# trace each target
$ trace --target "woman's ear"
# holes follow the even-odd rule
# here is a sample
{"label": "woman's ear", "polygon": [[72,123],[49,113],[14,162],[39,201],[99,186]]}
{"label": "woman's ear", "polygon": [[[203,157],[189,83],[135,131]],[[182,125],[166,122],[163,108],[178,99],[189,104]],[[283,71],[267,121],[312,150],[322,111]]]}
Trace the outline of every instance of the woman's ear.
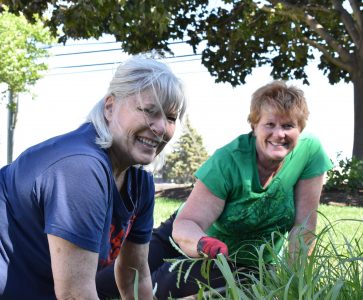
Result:
{"label": "woman's ear", "polygon": [[109,121],[110,121],[112,117],[113,108],[115,103],[115,97],[113,95],[109,95],[111,96],[106,97],[104,101],[105,101],[104,106],[104,116],[108,122]]}
{"label": "woman's ear", "polygon": [[255,130],[254,132],[255,127],[254,129],[255,126],[251,124],[252,135],[255,136]]}

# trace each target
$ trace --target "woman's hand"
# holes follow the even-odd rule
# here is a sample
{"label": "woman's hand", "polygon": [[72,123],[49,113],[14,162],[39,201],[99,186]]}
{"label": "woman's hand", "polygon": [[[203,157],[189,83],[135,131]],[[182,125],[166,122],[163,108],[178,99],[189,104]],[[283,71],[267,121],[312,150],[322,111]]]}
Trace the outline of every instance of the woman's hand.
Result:
{"label": "woman's hand", "polygon": [[222,254],[227,257],[228,257],[228,248],[226,244],[215,238],[206,236],[204,237],[203,237],[198,241],[197,248],[198,253],[202,256],[205,256],[212,259],[216,258],[217,254],[221,253]]}

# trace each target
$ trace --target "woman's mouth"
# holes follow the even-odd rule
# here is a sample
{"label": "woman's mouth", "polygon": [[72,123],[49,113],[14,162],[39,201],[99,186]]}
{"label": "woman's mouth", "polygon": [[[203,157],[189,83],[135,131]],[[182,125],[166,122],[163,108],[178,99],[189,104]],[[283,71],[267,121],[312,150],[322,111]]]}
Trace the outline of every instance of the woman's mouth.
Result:
{"label": "woman's mouth", "polygon": [[269,141],[268,143],[274,147],[284,147],[284,148],[288,147],[288,143],[284,142],[286,143],[278,143]]}
{"label": "woman's mouth", "polygon": [[157,141],[143,137],[136,137],[136,140],[145,145],[149,147],[156,148],[160,143],[161,142]]}

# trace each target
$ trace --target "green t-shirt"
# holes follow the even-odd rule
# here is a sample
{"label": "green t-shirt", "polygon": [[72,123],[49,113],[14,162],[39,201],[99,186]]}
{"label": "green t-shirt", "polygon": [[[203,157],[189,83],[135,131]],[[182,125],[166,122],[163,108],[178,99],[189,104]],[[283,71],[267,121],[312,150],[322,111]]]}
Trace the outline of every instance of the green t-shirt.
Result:
{"label": "green t-shirt", "polygon": [[[231,257],[236,259],[237,263],[250,265],[255,263],[257,253],[255,249],[259,249],[262,244],[269,242],[274,243],[276,252],[280,252],[283,242],[281,235],[286,234],[293,226],[295,217],[294,194],[294,188],[299,179],[306,179],[318,176],[331,168],[332,164],[317,138],[307,134],[301,134],[297,145],[285,158],[281,168],[266,188],[262,187],[259,180],[256,159],[255,137],[251,133],[240,136],[225,146],[217,150],[200,168],[194,175],[216,196],[226,201],[223,212],[207,231],[207,235],[215,237],[226,243]],[[272,257],[265,250],[264,255],[265,262],[272,262]]]}

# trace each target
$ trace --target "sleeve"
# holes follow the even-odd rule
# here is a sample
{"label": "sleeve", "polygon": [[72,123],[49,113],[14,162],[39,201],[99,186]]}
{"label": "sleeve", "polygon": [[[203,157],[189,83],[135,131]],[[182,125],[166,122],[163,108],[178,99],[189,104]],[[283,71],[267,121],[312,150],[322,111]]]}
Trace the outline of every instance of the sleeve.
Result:
{"label": "sleeve", "polygon": [[133,224],[130,232],[127,237],[127,241],[128,240],[135,243],[142,244],[149,242],[151,238],[153,226],[154,221],[153,216],[155,200],[154,196],[155,194],[155,189],[153,177],[152,175],[144,170],[139,170],[142,174],[140,179],[138,181],[140,186],[140,193],[138,197],[138,206]]}
{"label": "sleeve", "polygon": [[39,200],[44,207],[44,229],[46,234],[51,234],[62,238],[84,249],[95,252],[99,252],[103,231],[104,233],[106,217],[110,208],[110,179],[107,171],[100,161],[93,157],[82,155],[75,155],[61,160],[52,165],[47,171],[37,178],[37,184],[36,192]]}
{"label": "sleeve", "polygon": [[230,191],[231,185],[233,181],[230,170],[231,170],[231,163],[233,160],[230,153],[226,149],[221,148],[216,151],[195,173],[196,178],[200,180],[213,194],[221,199],[226,200]]}
{"label": "sleeve", "polygon": [[332,168],[332,163],[323,148],[320,142],[316,137],[310,136],[307,143],[306,142],[307,149],[303,150],[310,154],[308,160],[300,177],[300,179],[307,179],[315,177],[320,175]]}

